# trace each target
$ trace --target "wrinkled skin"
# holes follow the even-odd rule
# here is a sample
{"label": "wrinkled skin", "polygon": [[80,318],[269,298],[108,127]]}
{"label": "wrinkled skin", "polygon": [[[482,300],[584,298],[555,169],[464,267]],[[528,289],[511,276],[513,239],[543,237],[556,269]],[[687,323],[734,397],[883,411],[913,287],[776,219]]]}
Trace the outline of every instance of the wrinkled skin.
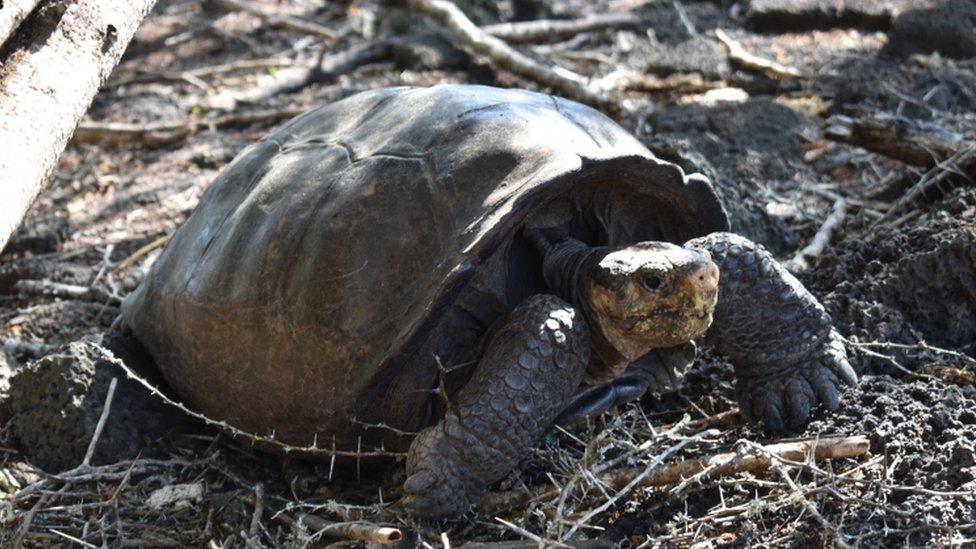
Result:
{"label": "wrinkled skin", "polygon": [[[706,342],[733,359],[738,377],[737,388],[744,415],[775,430],[802,425],[819,402],[831,410],[838,406],[840,382],[853,384],[857,381],[838,336],[822,306],[760,246],[734,234],[716,233],[690,241],[683,248],[659,242],[644,242],[619,250],[591,248],[570,239],[554,243],[540,233],[530,235],[543,253],[546,281],[559,295],[533,295],[514,310],[490,342],[473,376],[441,422],[421,432],[410,447],[403,504],[410,512],[427,517],[453,516],[467,509],[488,485],[507,474],[554,421],[568,424],[640,397],[647,390],[673,389],[681,374],[680,353],[661,360],[653,350],[684,344],[703,336]],[[583,379],[600,385],[572,394]],[[693,345],[684,348],[687,365],[694,353]]]}

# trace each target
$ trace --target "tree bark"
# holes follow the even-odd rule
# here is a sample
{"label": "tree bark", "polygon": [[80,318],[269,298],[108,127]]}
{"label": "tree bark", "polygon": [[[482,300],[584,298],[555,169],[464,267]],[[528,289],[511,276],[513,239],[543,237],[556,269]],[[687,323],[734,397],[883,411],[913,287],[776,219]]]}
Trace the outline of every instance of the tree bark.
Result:
{"label": "tree bark", "polygon": [[139,24],[154,5],[155,0],[55,0],[40,7],[45,11],[15,32],[4,47],[5,58],[0,58],[0,193],[0,251],[4,247],[34,199],[44,187],[77,124],[89,107],[95,95],[119,61]]}
{"label": "tree bark", "polygon": [[40,0],[4,0],[0,5],[0,45],[2,45],[14,32],[20,24],[38,4]]}

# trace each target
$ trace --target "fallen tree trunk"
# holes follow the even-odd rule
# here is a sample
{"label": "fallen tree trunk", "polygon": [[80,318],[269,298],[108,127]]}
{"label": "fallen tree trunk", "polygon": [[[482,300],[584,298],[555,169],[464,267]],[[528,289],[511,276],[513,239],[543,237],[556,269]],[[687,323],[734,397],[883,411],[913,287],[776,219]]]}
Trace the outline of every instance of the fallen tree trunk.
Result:
{"label": "fallen tree trunk", "polygon": [[34,9],[38,4],[40,0],[6,0],[0,3],[0,46],[7,40]]}
{"label": "fallen tree trunk", "polygon": [[4,46],[5,58],[0,59],[0,193],[0,251],[4,247],[34,199],[45,185],[78,122],[89,107],[96,93],[116,65],[138,26],[156,0],[55,0],[42,6],[43,11],[14,33]]}

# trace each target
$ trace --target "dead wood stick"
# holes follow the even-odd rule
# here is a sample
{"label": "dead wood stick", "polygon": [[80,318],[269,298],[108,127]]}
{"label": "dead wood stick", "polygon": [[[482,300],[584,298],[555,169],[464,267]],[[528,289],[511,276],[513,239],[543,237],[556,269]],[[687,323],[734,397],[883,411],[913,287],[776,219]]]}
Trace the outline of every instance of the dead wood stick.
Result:
{"label": "dead wood stick", "polygon": [[50,296],[65,299],[75,299],[83,301],[105,302],[112,301],[118,302],[119,299],[97,288],[57,282],[46,279],[39,280],[27,279],[18,280],[12,288],[23,295]]}
{"label": "dead wood stick", "polygon": [[41,0],[5,0],[0,8],[0,45],[4,44],[11,36],[15,32],[19,26],[36,7]]}
{"label": "dead wood stick", "polygon": [[[589,512],[575,523],[561,539],[569,539],[581,527],[585,525],[593,518],[615,504],[617,500],[628,495],[634,488],[645,482],[668,456],[678,451],[691,442],[700,441],[703,436],[718,434],[718,430],[707,430],[688,438],[682,440],[668,448],[659,454],[647,465],[619,486],[614,486],[616,493],[599,506]],[[626,469],[630,472],[635,469]]]}
{"label": "dead wood stick", "polygon": [[275,110],[261,110],[239,113],[234,113],[209,119],[193,119],[182,121],[168,121],[139,124],[86,121],[80,122],[72,142],[89,144],[118,145],[139,144],[149,146],[158,146],[183,140],[202,128],[212,128],[274,122],[293,117],[306,111],[309,107],[288,107]]}
{"label": "dead wood stick", "polygon": [[363,451],[359,448],[355,451],[346,451],[320,447],[317,438],[313,437],[312,443],[306,446],[297,446],[288,444],[276,439],[274,431],[269,435],[261,435],[248,432],[233,426],[226,422],[212,419],[201,413],[192,410],[180,402],[172,399],[147,380],[137,374],[111,351],[97,344],[92,344],[99,352],[101,359],[112,364],[125,373],[127,377],[145,387],[151,394],[190,417],[194,418],[208,425],[218,428],[236,439],[256,444],[274,447],[286,455],[307,456],[339,456],[359,459],[373,457],[395,457],[400,458],[405,456],[405,452],[390,452],[380,449],[369,451]]}
{"label": "dead wood stick", "polygon": [[4,67],[0,79],[0,187],[4,198],[0,202],[0,251],[20,223],[31,203],[43,188],[76,125],[90,105],[93,98],[119,60],[139,24],[154,4],[156,0],[78,0],[70,2],[52,2],[50,9],[64,9],[60,17],[42,18],[36,25],[36,34],[45,40],[11,51],[3,61]]}
{"label": "dead wood stick", "polygon": [[832,211],[818,230],[807,246],[797,252],[785,265],[787,269],[793,272],[801,272],[807,270],[810,266],[810,261],[819,257],[826,248],[829,243],[833,233],[842,222],[846,214],[846,201],[842,198],[838,198],[834,203]]}
{"label": "dead wood stick", "polygon": [[306,21],[292,16],[270,13],[244,0],[214,0],[215,4],[228,10],[245,12],[255,16],[270,25],[320,37],[334,42],[338,37],[337,33],[326,27],[310,21]]}
{"label": "dead wood stick", "polygon": [[371,542],[382,544],[394,544],[403,540],[402,531],[398,528],[381,525],[365,521],[337,522],[329,521],[313,515],[303,515],[299,517],[298,522],[303,523],[316,532],[333,537],[344,539]]}
{"label": "dead wood stick", "polygon": [[597,89],[610,90],[629,90],[653,93],[666,92],[697,92],[726,87],[728,84],[724,81],[705,80],[700,73],[673,73],[663,78],[655,75],[641,73],[625,69],[617,69],[600,78],[594,85]]}
{"label": "dead wood stick", "polygon": [[[804,461],[810,453],[816,461],[862,456],[869,453],[870,443],[866,436],[854,435],[786,442],[762,446],[762,451],[721,453],[707,458],[691,459],[659,466],[646,475],[636,487],[677,485],[684,479],[706,472],[703,478],[713,478],[732,475],[742,472],[757,472],[769,469],[772,459],[770,455],[797,461]],[[498,492],[484,494],[477,507],[484,512],[494,514],[505,510],[523,506],[532,501],[557,496],[560,490],[548,485],[542,485],[522,491]],[[600,481],[615,490],[619,490],[645,471],[643,467],[614,470],[599,476]]]}
{"label": "dead wood stick", "polygon": [[523,43],[553,40],[567,38],[577,34],[608,28],[616,28],[637,25],[642,21],[641,17],[631,12],[601,14],[583,18],[564,20],[539,20],[488,25],[481,27],[483,31],[505,41]]}
{"label": "dead wood stick", "polygon": [[446,0],[402,0],[410,7],[420,11],[441,22],[473,51],[487,57],[500,68],[533,80],[551,88],[574,99],[598,108],[613,109],[607,97],[601,92],[590,86],[587,78],[577,73],[558,66],[548,67],[517,51],[501,40],[489,34],[477,26],[454,4]]}
{"label": "dead wood stick", "polygon": [[115,269],[118,273],[124,271],[133,265],[137,260],[153,251],[154,250],[165,245],[169,241],[172,236],[170,233],[162,236],[143,246],[138,249],[131,255],[122,261],[118,263]]}
{"label": "dead wood stick", "polygon": [[[878,113],[873,115],[860,118],[853,118],[842,115],[831,116],[827,121],[824,133],[829,139],[845,142],[908,164],[929,168],[935,165],[972,145],[972,141],[966,140],[963,134],[946,130],[934,124],[923,124],[911,119],[887,113]],[[976,161],[972,161],[960,167],[972,177],[976,178]]]}
{"label": "dead wood stick", "polygon": [[90,466],[95,449],[103,431],[106,423],[109,416],[117,384],[117,378],[113,377],[110,383],[103,408],[86,452],[81,464],[82,469]]}
{"label": "dead wood stick", "polygon": [[131,74],[120,76],[109,81],[104,87],[116,87],[136,83],[143,83],[164,80],[185,80],[189,78],[200,78],[253,69],[267,69],[271,67],[288,67],[296,64],[294,59],[279,57],[260,59],[247,59],[216,65],[207,66],[179,71],[142,71],[138,70]]}
{"label": "dead wood stick", "polygon": [[389,59],[392,55],[392,45],[386,40],[374,40],[352,46],[345,50],[327,55],[320,55],[311,62],[282,69],[274,74],[263,75],[244,89],[231,89],[212,96],[206,100],[207,106],[215,108],[232,109],[239,103],[254,103],[279,94],[297,91],[312,83],[329,83],[343,75],[365,65]]}
{"label": "dead wood stick", "polygon": [[799,78],[803,77],[802,72],[794,67],[788,66],[751,54],[738,42],[733,39],[722,29],[715,29],[715,35],[719,40],[727,49],[730,60],[744,67],[762,72],[768,76],[779,79],[784,78]]}
{"label": "dead wood stick", "polygon": [[248,534],[248,539],[254,539],[258,536],[261,522],[264,511],[264,484],[259,482],[254,486],[255,496],[254,510],[249,527]]}
{"label": "dead wood stick", "polygon": [[[761,447],[763,451],[754,451],[743,454],[736,452],[718,454],[708,458],[686,460],[661,467],[646,478],[640,486],[666,486],[679,483],[683,479],[708,470],[707,478],[726,476],[742,472],[757,472],[769,469],[772,462],[773,456],[796,461],[803,461],[811,452],[815,461],[861,456],[868,453],[871,444],[865,436],[850,436],[830,437],[772,444]],[[602,480],[612,487],[620,486],[640,472],[641,468],[631,468],[611,472],[601,476]]]}
{"label": "dead wood stick", "polygon": [[971,143],[930,169],[897,200],[881,218],[878,223],[883,222],[906,210],[910,206],[918,202],[931,191],[937,190],[942,197],[954,188],[954,183],[946,180],[955,175],[967,180],[972,184],[976,178],[976,143]]}

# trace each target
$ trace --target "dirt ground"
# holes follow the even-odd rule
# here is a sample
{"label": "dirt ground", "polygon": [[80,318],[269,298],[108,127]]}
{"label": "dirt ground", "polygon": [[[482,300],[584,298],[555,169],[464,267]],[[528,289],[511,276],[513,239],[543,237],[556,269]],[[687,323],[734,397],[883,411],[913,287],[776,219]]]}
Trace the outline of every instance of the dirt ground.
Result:
{"label": "dirt ground", "polygon": [[[234,2],[161,0],[92,107],[45,191],[0,258],[0,542],[37,546],[360,546],[328,523],[360,520],[402,528],[405,546],[491,543],[504,548],[555,540],[577,546],[976,546],[976,54],[976,5],[968,0],[722,1],[601,0],[457,1],[476,24],[631,12],[636,17],[625,24],[515,46],[532,57],[585,74],[608,91],[620,121],[658,155],[711,177],[729,212],[735,230],[763,244],[797,269],[798,277],[822,300],[843,335],[861,381],[835,413],[819,410],[808,426],[787,438],[862,434],[871,442],[869,455],[821,461],[774,460],[768,470],[692,478],[674,485],[622,489],[597,480],[619,468],[645,468],[670,450],[669,462],[749,449],[779,441],[737,416],[729,362],[704,350],[679,393],[650,396],[590,426],[552,432],[519,470],[493,488],[495,500],[452,522],[415,522],[391,512],[403,476],[367,479],[359,463],[282,463],[174,411],[130,380],[119,383],[116,398],[144,399],[148,418],[169,414],[155,440],[126,440],[131,425],[109,421],[89,467],[79,467],[108,391],[111,365],[88,361],[99,399],[85,403],[53,356],[51,404],[84,411],[71,426],[17,425],[17,391],[41,390],[9,382],[13,373],[65,344],[104,332],[116,317],[121,299],[139,284],[169,235],[186,218],[218,171],[248,144],[300,111],[380,86],[465,82],[548,90],[466,49],[437,22],[377,1],[244,3],[270,16],[255,15]],[[736,56],[716,37],[717,28],[748,53],[779,65],[762,69]],[[18,438],[56,432],[45,451],[29,457]],[[834,225],[825,246],[794,261],[796,254]]]}

